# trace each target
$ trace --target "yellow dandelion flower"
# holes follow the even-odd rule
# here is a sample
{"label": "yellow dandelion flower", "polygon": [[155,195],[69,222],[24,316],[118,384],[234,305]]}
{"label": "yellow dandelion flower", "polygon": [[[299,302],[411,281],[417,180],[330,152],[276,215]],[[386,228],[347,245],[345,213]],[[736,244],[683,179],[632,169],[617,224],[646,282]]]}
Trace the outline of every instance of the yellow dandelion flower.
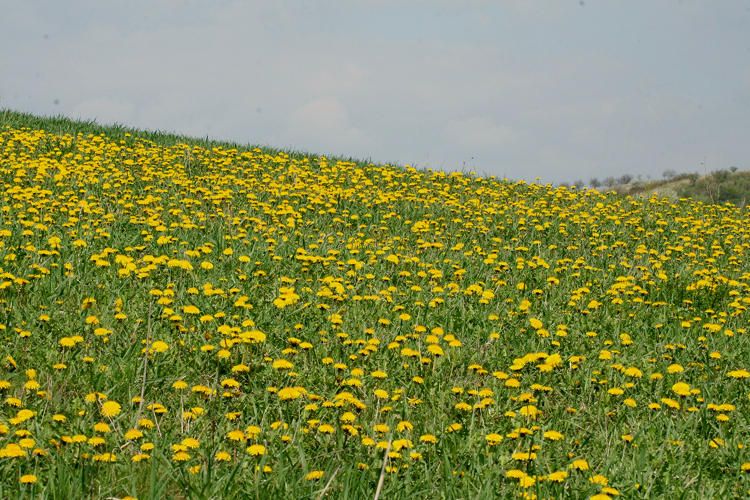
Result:
{"label": "yellow dandelion flower", "polygon": [[119,403],[112,401],[107,401],[102,404],[101,414],[105,417],[111,418],[119,414],[121,410],[121,406]]}
{"label": "yellow dandelion flower", "polygon": [[582,459],[578,459],[573,462],[570,466],[570,468],[577,469],[577,470],[584,471],[589,469],[589,465],[587,461]]}
{"label": "yellow dandelion flower", "polygon": [[305,479],[309,481],[321,479],[324,475],[324,471],[316,470],[309,472],[305,477]]}
{"label": "yellow dandelion flower", "polygon": [[253,456],[259,456],[264,455],[266,450],[265,446],[259,444],[255,444],[250,446],[246,449],[247,453]]}

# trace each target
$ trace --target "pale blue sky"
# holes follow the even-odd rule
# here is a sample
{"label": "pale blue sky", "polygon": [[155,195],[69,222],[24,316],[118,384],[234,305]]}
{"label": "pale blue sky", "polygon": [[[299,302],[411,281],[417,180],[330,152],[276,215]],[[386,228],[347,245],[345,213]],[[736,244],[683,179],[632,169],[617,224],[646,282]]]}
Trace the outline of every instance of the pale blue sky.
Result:
{"label": "pale blue sky", "polygon": [[4,0],[0,6],[0,107],[43,114],[57,114],[219,139],[452,170],[463,169],[520,179],[556,182],[628,173],[659,178],[664,170],[695,171],[706,156],[708,168],[750,167],[750,2],[744,1],[499,1],[275,1],[271,2],[83,1],[32,2]]}

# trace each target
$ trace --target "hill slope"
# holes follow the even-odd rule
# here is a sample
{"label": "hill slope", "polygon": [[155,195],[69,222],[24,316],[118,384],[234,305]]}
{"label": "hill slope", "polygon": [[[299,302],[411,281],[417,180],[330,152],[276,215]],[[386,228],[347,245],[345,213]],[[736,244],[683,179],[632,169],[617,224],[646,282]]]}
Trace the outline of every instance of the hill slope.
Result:
{"label": "hill slope", "polygon": [[16,115],[13,125],[0,128],[3,224],[0,230],[0,392],[0,496],[54,498],[372,498],[382,483],[382,498],[615,498],[724,498],[745,495],[750,437],[750,338],[748,334],[750,219],[747,209],[657,198],[637,199],[596,192],[280,152],[86,124]]}
{"label": "hill slope", "polygon": [[670,179],[655,181],[632,181],[628,184],[613,187],[618,194],[640,197],[649,197],[656,193],[674,201],[681,199],[689,199],[707,204],[721,204],[730,203],[739,207],[745,207],[750,197],[750,171],[716,170],[710,174],[701,176],[697,173],[689,174],[682,174]]}

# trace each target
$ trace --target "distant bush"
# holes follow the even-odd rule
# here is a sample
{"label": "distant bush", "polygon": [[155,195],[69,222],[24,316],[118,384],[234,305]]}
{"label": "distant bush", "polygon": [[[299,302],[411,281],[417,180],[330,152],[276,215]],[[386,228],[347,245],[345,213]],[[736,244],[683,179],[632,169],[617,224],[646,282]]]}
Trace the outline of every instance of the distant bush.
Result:
{"label": "distant bush", "polygon": [[720,169],[722,170],[714,170],[711,174],[711,175],[716,182],[725,182],[728,178],[730,174],[730,172],[724,169]]}
{"label": "distant bush", "polygon": [[696,182],[700,176],[697,172],[693,172],[695,173],[685,174],[685,178],[689,180],[691,185],[695,185]]}
{"label": "distant bush", "polygon": [[683,198],[689,198],[706,203],[724,204],[728,202],[740,206],[745,206],[750,196],[750,172],[739,172],[733,173],[727,170],[717,170],[702,178],[696,173],[684,176],[691,182],[681,184],[678,190],[678,197]]}

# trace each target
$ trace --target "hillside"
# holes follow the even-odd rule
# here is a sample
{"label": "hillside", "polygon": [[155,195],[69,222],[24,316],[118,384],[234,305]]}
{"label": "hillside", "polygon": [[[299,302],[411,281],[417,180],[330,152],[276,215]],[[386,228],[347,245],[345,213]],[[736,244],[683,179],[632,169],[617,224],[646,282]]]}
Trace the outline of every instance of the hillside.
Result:
{"label": "hillside", "polygon": [[746,310],[750,302],[750,213],[745,209],[656,196],[623,198],[617,194],[333,158],[18,114],[0,111],[0,171],[3,221],[0,237],[0,497],[73,499],[404,498],[487,499],[739,498],[748,490],[750,430],[750,324]]}
{"label": "hillside", "polygon": [[675,201],[679,199],[689,199],[706,204],[722,204],[730,203],[739,207],[745,207],[750,199],[750,171],[733,169],[722,169],[716,170],[706,175],[695,173],[676,175],[667,179],[657,180],[650,180],[632,179],[631,176],[626,176],[628,182],[623,184],[614,183],[611,187],[597,187],[601,191],[613,190],[622,196],[649,197],[655,193],[659,196]]}

